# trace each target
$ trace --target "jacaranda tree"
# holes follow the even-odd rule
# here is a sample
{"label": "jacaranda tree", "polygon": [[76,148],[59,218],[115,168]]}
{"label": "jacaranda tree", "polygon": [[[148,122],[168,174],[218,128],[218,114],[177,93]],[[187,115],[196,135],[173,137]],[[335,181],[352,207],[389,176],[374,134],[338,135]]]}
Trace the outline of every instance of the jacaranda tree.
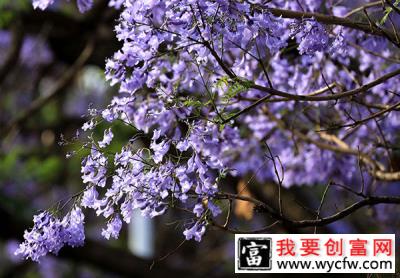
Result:
{"label": "jacaranda tree", "polygon": [[[388,204],[393,208],[400,203],[400,197],[393,193],[400,180],[399,152],[400,110],[400,18],[399,1],[339,1],[309,0],[305,1],[217,0],[109,0],[108,5],[120,15],[114,31],[120,47],[105,63],[105,78],[120,91],[107,107],[90,107],[86,124],[75,138],[64,138],[61,144],[74,146],[66,159],[79,153],[86,153],[81,165],[82,189],[60,207],[45,210],[34,216],[33,227],[25,232],[23,242],[15,253],[36,261],[50,252],[56,254],[64,246],[83,246],[85,239],[85,211],[90,208],[105,221],[101,233],[106,239],[117,238],[124,223],[130,221],[133,210],[139,209],[144,216],[153,218],[164,214],[169,210],[179,210],[187,213],[182,230],[186,240],[202,241],[210,227],[220,228],[221,232],[264,232],[275,226],[294,228],[319,227],[339,221],[363,207]],[[320,205],[312,218],[294,218],[286,211],[281,192],[291,187],[317,185],[324,189],[323,200],[311,195]],[[231,209],[238,201],[250,203],[254,210],[271,221],[271,225],[257,230],[241,230],[231,225]],[[101,28],[94,28],[82,52],[63,81],[68,83],[74,70],[87,60],[96,44]],[[345,191],[352,195],[353,203],[345,204],[337,200],[337,211],[323,212],[324,197],[338,191]],[[247,192],[254,185],[276,187],[273,202],[266,202]],[[115,124],[126,126],[131,132],[130,138],[117,151],[113,143],[120,135],[115,130]],[[97,2],[91,0],[76,0],[77,7],[84,18]],[[33,0],[33,9],[53,9],[54,0]],[[92,131],[100,126],[104,129],[100,139]]]}

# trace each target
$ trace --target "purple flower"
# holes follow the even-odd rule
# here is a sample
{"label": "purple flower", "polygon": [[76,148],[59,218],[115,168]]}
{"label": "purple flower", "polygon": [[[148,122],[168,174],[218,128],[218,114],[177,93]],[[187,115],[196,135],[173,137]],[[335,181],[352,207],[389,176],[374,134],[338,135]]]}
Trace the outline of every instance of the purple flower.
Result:
{"label": "purple flower", "polygon": [[78,8],[81,13],[84,13],[92,8],[93,4],[93,0],[77,0],[77,4]]}
{"label": "purple flower", "polygon": [[81,203],[82,206],[85,207],[94,208],[98,207],[98,202],[97,197],[98,199],[98,193],[95,188],[94,186],[89,186],[84,192],[82,196]]}
{"label": "purple flower", "polygon": [[84,214],[80,208],[74,208],[70,213],[65,216],[61,222],[63,228],[60,235],[62,239],[63,243],[73,247],[83,246],[85,238],[84,229]]}
{"label": "purple flower", "polygon": [[106,121],[111,122],[113,122],[116,118],[117,120],[118,115],[113,112],[112,109],[104,109],[102,112],[102,116]]}
{"label": "purple flower", "polygon": [[94,128],[96,124],[95,120],[91,119],[90,121],[84,123],[82,127],[82,131],[83,130],[85,131],[90,130]]}
{"label": "purple flower", "polygon": [[221,208],[217,205],[215,205],[212,201],[208,201],[207,205],[209,210],[211,211],[211,213],[214,217],[217,216],[222,213],[222,212]]}
{"label": "purple flower", "polygon": [[195,216],[199,217],[203,214],[204,210],[204,207],[202,203],[199,203],[195,205],[193,209],[193,212],[197,215]]}
{"label": "purple flower", "polygon": [[300,54],[306,54],[311,55],[318,51],[324,51],[328,46],[329,41],[329,37],[323,25],[313,19],[307,19],[302,21],[299,25],[299,29],[297,30],[296,37],[299,43],[298,47]]}
{"label": "purple flower", "polygon": [[119,216],[120,215],[115,215],[107,224],[107,228],[102,230],[102,236],[104,236],[107,240],[111,238],[112,237],[116,239],[119,237],[119,234],[122,227],[122,222]]}
{"label": "purple flower", "polygon": [[196,222],[191,228],[186,229],[183,233],[187,241],[193,238],[197,241],[200,242],[206,230],[205,223],[200,223]]}
{"label": "purple flower", "polygon": [[[77,4],[78,8],[81,13],[84,13],[92,8],[93,4],[93,0],[77,0]],[[44,10],[49,6],[54,3],[54,0],[32,0],[32,2],[34,9],[38,8],[42,10]],[[121,5],[118,3],[114,3],[117,1],[110,1],[110,6],[116,6]],[[121,2],[121,0],[120,0],[116,2]]]}
{"label": "purple flower", "polygon": [[150,147],[154,152],[153,159],[155,163],[160,163],[162,160],[164,156],[168,151],[170,147],[170,141],[168,140],[164,140],[159,143],[157,143],[154,141],[153,140],[150,146]]}
{"label": "purple flower", "polygon": [[34,9],[38,8],[42,10],[44,10],[50,5],[54,3],[54,0],[33,0],[32,2]]}
{"label": "purple flower", "polygon": [[126,0],[110,0],[109,2],[109,6],[112,7],[117,8],[115,9],[120,9],[123,4]]}
{"label": "purple flower", "polygon": [[153,135],[152,140],[154,141],[159,139],[161,135],[161,130],[159,129],[155,129],[153,133]]}
{"label": "purple flower", "polygon": [[111,128],[108,129],[104,131],[104,135],[102,141],[99,141],[98,144],[100,148],[103,148],[110,144],[110,143],[112,140],[114,136],[112,132]]}
{"label": "purple flower", "polygon": [[176,146],[176,147],[179,151],[183,152],[188,150],[190,146],[189,142],[186,140],[185,140],[178,142],[178,144]]}
{"label": "purple flower", "polygon": [[82,162],[81,172],[82,174],[82,179],[84,183],[89,183],[97,185],[101,187],[104,187],[106,183],[107,164],[107,160],[105,156],[93,145],[92,147],[91,154],[84,158]]}

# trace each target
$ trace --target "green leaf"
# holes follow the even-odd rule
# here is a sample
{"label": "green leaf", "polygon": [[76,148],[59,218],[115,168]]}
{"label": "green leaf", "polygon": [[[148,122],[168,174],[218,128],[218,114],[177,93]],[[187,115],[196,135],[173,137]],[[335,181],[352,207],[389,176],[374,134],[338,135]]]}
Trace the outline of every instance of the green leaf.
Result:
{"label": "green leaf", "polygon": [[194,107],[196,108],[203,107],[204,104],[201,101],[189,98],[190,99],[186,99],[183,103],[185,106],[190,107]]}
{"label": "green leaf", "polygon": [[[385,10],[383,18],[380,21],[380,25],[386,24],[385,23],[393,9],[392,7],[387,7]],[[396,7],[400,4],[400,0],[396,0],[394,4],[392,4]]]}

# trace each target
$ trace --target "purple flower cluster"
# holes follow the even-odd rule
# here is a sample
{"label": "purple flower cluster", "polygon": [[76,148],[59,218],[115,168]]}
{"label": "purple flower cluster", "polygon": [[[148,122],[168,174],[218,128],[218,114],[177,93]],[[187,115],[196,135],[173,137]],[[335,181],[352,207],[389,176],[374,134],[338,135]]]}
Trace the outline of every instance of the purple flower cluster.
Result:
{"label": "purple flower cluster", "polygon": [[296,35],[297,40],[299,43],[298,47],[300,54],[312,54],[318,51],[322,51],[328,47],[329,41],[329,37],[323,25],[312,19],[310,20],[303,20],[300,24],[299,29]]}
{"label": "purple flower cluster", "polygon": [[21,243],[15,254],[34,261],[39,261],[40,257],[44,256],[48,253],[57,254],[64,245],[68,245],[72,247],[83,246],[85,238],[84,229],[84,215],[80,208],[76,207],[67,214],[62,220],[55,217],[48,212],[43,212],[34,216],[34,227],[29,231],[25,231],[24,237],[25,241]]}

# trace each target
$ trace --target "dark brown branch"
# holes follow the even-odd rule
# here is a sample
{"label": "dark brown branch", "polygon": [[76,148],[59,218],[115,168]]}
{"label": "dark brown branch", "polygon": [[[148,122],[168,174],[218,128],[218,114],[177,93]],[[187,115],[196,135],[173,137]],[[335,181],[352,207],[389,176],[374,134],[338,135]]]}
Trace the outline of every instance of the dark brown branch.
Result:
{"label": "dark brown branch", "polygon": [[382,1],[380,0],[379,1],[371,2],[372,3],[367,3],[363,5],[352,10],[343,16],[345,18],[349,17],[354,14],[363,10],[369,8],[380,6],[382,5]]}
{"label": "dark brown branch", "polygon": [[318,220],[308,220],[294,221],[295,228],[296,227],[322,226],[338,221],[343,218],[364,207],[369,206],[373,206],[379,204],[400,204],[400,197],[384,196],[379,197],[368,197],[347,207],[339,212],[328,217],[323,218]]}
{"label": "dark brown branch", "polygon": [[217,196],[222,199],[224,198],[232,200],[233,199],[242,200],[254,203],[255,205],[264,209],[263,211],[286,226],[295,228],[318,227],[324,226],[342,219],[360,209],[367,206],[372,206],[380,204],[400,204],[400,197],[386,196],[373,196],[367,197],[353,204],[334,214],[327,217],[317,219],[303,220],[292,220],[285,217],[280,214],[277,210],[266,204],[258,200],[251,197],[238,195],[229,193],[222,193]]}
{"label": "dark brown branch", "polygon": [[[270,99],[272,95],[283,97],[285,99],[295,101],[311,101],[315,102],[322,101],[338,100],[339,99],[356,95],[365,92],[374,87],[400,74],[400,69],[399,69],[382,76],[378,78],[371,82],[361,86],[355,89],[340,93],[323,96],[309,95],[296,95],[270,88],[255,84],[254,84],[249,87],[265,92],[269,94],[261,98],[230,117],[222,123],[226,123],[250,111],[256,107],[260,104]],[[239,78],[239,82],[241,82]]]}
{"label": "dark brown branch", "polygon": [[382,116],[387,113],[397,109],[400,107],[400,102],[397,103],[370,115],[370,116],[364,118],[360,120],[357,120],[352,123],[340,125],[335,126],[327,128],[322,130],[323,129],[318,130],[317,132],[323,131],[334,130],[346,127],[355,127],[365,123],[371,120],[379,117]]}
{"label": "dark brown branch", "polygon": [[280,221],[276,221],[269,225],[259,229],[249,230],[243,231],[245,230],[241,230],[230,228],[224,225],[221,225],[213,221],[211,221],[211,225],[229,233],[234,234],[251,234],[264,233],[269,231],[275,226],[280,223],[278,222]]}
{"label": "dark brown branch", "polygon": [[371,34],[379,36],[387,37],[394,41],[395,41],[395,35],[387,30],[376,29],[376,28],[371,29],[369,24],[361,22],[356,22],[347,18],[339,17],[317,13],[307,12],[303,12],[288,10],[273,8],[267,8],[273,15],[278,16],[285,18],[299,19],[306,18],[314,18],[321,23],[329,25],[338,25],[362,31]]}
{"label": "dark brown branch", "polygon": [[341,93],[327,95],[325,96],[318,96],[296,95],[284,92],[274,89],[255,84],[250,87],[252,88],[285,98],[292,100],[301,101],[314,101],[312,102],[324,101],[337,100],[342,98],[349,97],[365,92],[374,87],[400,74],[400,69],[397,69],[374,80],[355,89],[346,91]]}

